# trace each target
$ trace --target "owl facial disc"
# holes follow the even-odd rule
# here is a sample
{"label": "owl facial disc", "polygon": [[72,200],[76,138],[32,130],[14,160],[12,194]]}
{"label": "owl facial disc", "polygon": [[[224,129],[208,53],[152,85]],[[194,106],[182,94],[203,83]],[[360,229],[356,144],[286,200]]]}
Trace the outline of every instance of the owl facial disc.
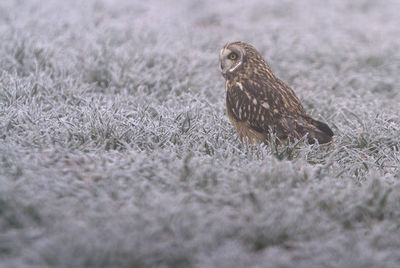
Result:
{"label": "owl facial disc", "polygon": [[[238,67],[242,65],[243,61],[243,57],[244,53],[243,49],[236,46],[230,43],[226,44],[220,53],[220,63],[221,71],[223,75],[234,72]],[[233,60],[231,56],[232,54],[236,54]]]}

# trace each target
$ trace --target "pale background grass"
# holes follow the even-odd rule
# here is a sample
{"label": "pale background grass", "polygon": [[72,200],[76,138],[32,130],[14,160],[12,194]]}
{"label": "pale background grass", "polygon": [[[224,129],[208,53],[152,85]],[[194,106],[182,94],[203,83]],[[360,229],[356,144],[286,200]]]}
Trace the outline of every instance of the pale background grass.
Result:
{"label": "pale background grass", "polygon": [[[400,267],[400,154],[399,150],[400,116],[400,2],[371,0],[339,1],[157,1],[100,0],[74,1],[24,1],[2,0],[0,4],[0,267],[346,267]],[[224,82],[218,68],[218,52],[226,42],[234,40],[248,41],[260,50],[278,76],[292,86],[312,115],[328,123],[336,134],[334,145],[329,147],[298,144],[278,148],[273,145],[248,147],[241,145],[225,113]]]}

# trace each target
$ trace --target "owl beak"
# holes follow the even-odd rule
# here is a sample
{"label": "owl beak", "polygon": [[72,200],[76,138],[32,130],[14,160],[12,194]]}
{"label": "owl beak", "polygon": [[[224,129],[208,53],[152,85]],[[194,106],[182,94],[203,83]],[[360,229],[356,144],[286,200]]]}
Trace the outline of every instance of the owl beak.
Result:
{"label": "owl beak", "polygon": [[224,67],[222,63],[222,61],[220,65],[221,72],[222,74],[226,74],[226,68],[224,71]]}
{"label": "owl beak", "polygon": [[224,76],[226,73],[227,69],[224,58],[225,54],[225,48],[223,48],[222,50],[221,48],[219,60],[220,62],[220,66],[221,72]]}
{"label": "owl beak", "polygon": [[224,75],[227,73],[229,66],[226,61],[223,60],[225,59],[221,59],[220,61],[220,65],[221,73]]}

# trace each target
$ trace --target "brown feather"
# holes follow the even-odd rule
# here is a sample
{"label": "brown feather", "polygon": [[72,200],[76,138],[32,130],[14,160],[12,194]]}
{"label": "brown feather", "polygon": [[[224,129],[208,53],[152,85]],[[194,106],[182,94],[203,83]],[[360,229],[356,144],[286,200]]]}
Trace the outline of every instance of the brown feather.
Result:
{"label": "brown feather", "polygon": [[226,100],[228,117],[232,121],[243,141],[246,136],[251,143],[260,142],[265,142],[271,130],[281,140],[290,140],[299,139],[308,134],[308,141],[313,144],[317,139],[319,143],[326,143],[332,140],[333,132],[326,124],[308,116],[300,101],[292,89],[274,75],[269,66],[255,48],[248,44],[240,42],[226,44],[225,48],[228,49],[232,46],[240,46],[245,52],[241,63],[235,71],[223,74],[226,80],[227,93]]}

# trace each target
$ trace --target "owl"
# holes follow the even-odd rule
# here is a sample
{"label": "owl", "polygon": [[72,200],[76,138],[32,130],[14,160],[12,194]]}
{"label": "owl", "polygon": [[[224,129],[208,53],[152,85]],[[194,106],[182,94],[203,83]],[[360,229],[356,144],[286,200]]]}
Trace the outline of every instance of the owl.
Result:
{"label": "owl", "polygon": [[327,124],[317,120],[307,114],[299,99],[291,88],[273,74],[270,67],[257,50],[249,44],[242,42],[233,42],[225,44],[220,53],[220,62],[221,72],[226,81],[226,106],[228,117],[235,127],[240,137],[243,142],[258,143],[266,142],[270,133],[274,133],[277,139],[278,143],[289,142],[307,135],[307,140],[311,144],[316,141],[320,144],[327,143],[331,141],[334,134]]}

